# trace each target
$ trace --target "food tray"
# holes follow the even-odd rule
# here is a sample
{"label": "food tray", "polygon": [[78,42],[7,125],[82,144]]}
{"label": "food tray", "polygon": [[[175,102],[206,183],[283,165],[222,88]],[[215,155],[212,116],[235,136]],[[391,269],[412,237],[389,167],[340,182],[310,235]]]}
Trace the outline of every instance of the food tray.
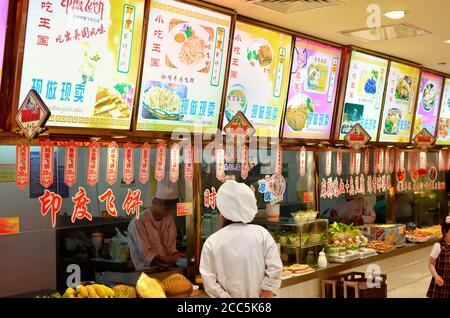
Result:
{"label": "food tray", "polygon": [[423,243],[428,241],[434,238],[434,236],[432,235],[425,237],[417,237],[406,235],[406,238],[409,242],[414,243]]}
{"label": "food tray", "polygon": [[376,250],[368,248],[361,248],[360,251],[360,258],[362,259],[377,255],[377,254]]}
{"label": "food tray", "polygon": [[376,250],[377,253],[383,254],[391,252],[394,250],[395,250],[395,248],[397,247],[393,246],[389,248],[384,250]]}
{"label": "food tray", "polygon": [[352,253],[354,254],[349,254],[342,256],[328,256],[328,258],[329,262],[338,263],[345,263],[353,260],[360,259],[360,253]]}

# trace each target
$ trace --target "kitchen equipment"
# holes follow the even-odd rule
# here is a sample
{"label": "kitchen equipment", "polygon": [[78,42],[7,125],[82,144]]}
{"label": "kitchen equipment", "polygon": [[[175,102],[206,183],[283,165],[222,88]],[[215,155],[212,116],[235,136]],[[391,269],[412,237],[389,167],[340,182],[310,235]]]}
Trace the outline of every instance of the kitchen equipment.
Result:
{"label": "kitchen equipment", "polygon": [[318,263],[318,267],[321,268],[326,268],[328,266],[328,262],[324,250],[322,250],[319,254]]}

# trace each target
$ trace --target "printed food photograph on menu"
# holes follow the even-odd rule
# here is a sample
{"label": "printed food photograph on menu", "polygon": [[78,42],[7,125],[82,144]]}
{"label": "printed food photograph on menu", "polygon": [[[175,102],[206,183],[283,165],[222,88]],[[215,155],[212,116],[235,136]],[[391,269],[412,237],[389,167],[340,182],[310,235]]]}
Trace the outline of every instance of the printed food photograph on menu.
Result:
{"label": "printed food photograph on menu", "polygon": [[202,129],[212,129],[218,127],[226,64],[228,51],[231,17],[217,12],[190,5],[168,0],[157,0],[151,2],[150,19],[153,23],[149,25],[148,31],[137,126],[137,130],[162,131],[170,132],[178,128],[191,130],[196,126]]}
{"label": "printed food photograph on menu", "polygon": [[444,145],[450,145],[450,80],[448,77],[445,81],[443,94],[441,104],[440,114],[438,123],[437,140],[437,144]]}
{"label": "printed food photograph on menu", "polygon": [[358,122],[372,138],[372,140],[376,140],[378,133],[379,120],[382,104],[388,64],[388,60],[356,51],[352,51],[348,75],[339,136],[340,141]]}
{"label": "printed food photograph on menu", "polygon": [[240,111],[246,116],[254,127],[258,136],[271,137],[278,136],[281,123],[283,116],[288,86],[291,57],[292,36],[283,33],[251,24],[238,21],[235,28],[230,69],[228,80],[228,87],[225,105],[223,127]]}
{"label": "printed food photograph on menu", "polygon": [[411,131],[413,127],[413,119],[416,101],[416,96],[418,88],[419,78],[421,72],[420,68],[415,67],[395,62],[391,62],[385,99],[380,140],[382,142],[409,142]]}
{"label": "printed food photograph on menu", "polygon": [[328,140],[330,136],[334,110],[341,57],[341,49],[327,45],[300,38],[296,38],[294,50],[284,127],[283,138],[319,139]]}
{"label": "printed food photograph on menu", "polygon": [[41,1],[29,1],[28,14],[20,92],[20,101],[24,100],[30,89],[34,89],[48,106],[52,115],[49,120],[50,126],[122,129],[129,129],[133,109],[137,83],[143,20],[144,2],[136,0],[122,1],[118,3],[110,1],[97,1],[88,6],[74,6],[68,1],[61,1],[49,4]]}
{"label": "printed food photograph on menu", "polygon": [[415,119],[414,125],[413,136],[414,137],[422,131],[422,129],[427,129],[431,135],[435,135],[438,114],[440,106],[440,101],[443,85],[443,77],[436,74],[423,71],[421,79]]}

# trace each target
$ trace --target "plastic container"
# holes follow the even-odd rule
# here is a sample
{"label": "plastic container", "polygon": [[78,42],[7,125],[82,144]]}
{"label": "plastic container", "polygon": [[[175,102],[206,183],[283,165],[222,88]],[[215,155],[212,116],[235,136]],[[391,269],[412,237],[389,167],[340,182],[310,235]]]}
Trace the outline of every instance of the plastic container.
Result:
{"label": "plastic container", "polygon": [[267,221],[272,222],[279,222],[280,212],[280,206],[279,204],[276,204],[272,205],[267,205],[266,208],[266,215]]}

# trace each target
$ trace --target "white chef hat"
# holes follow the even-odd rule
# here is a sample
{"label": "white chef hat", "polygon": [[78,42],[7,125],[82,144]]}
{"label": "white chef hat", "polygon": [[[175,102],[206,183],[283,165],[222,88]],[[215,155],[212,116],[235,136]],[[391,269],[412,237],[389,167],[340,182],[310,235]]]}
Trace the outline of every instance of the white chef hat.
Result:
{"label": "white chef hat", "polygon": [[173,200],[178,199],[179,195],[178,187],[178,183],[173,183],[168,179],[170,178],[165,178],[164,180],[160,181],[157,182],[157,187],[155,196],[157,199],[164,200]]}
{"label": "white chef hat", "polygon": [[250,223],[254,218],[258,211],[257,207],[257,203],[254,192],[248,186],[243,183],[239,183],[233,180],[228,180],[218,190],[216,198],[216,204],[221,215],[226,219],[235,222]]}

